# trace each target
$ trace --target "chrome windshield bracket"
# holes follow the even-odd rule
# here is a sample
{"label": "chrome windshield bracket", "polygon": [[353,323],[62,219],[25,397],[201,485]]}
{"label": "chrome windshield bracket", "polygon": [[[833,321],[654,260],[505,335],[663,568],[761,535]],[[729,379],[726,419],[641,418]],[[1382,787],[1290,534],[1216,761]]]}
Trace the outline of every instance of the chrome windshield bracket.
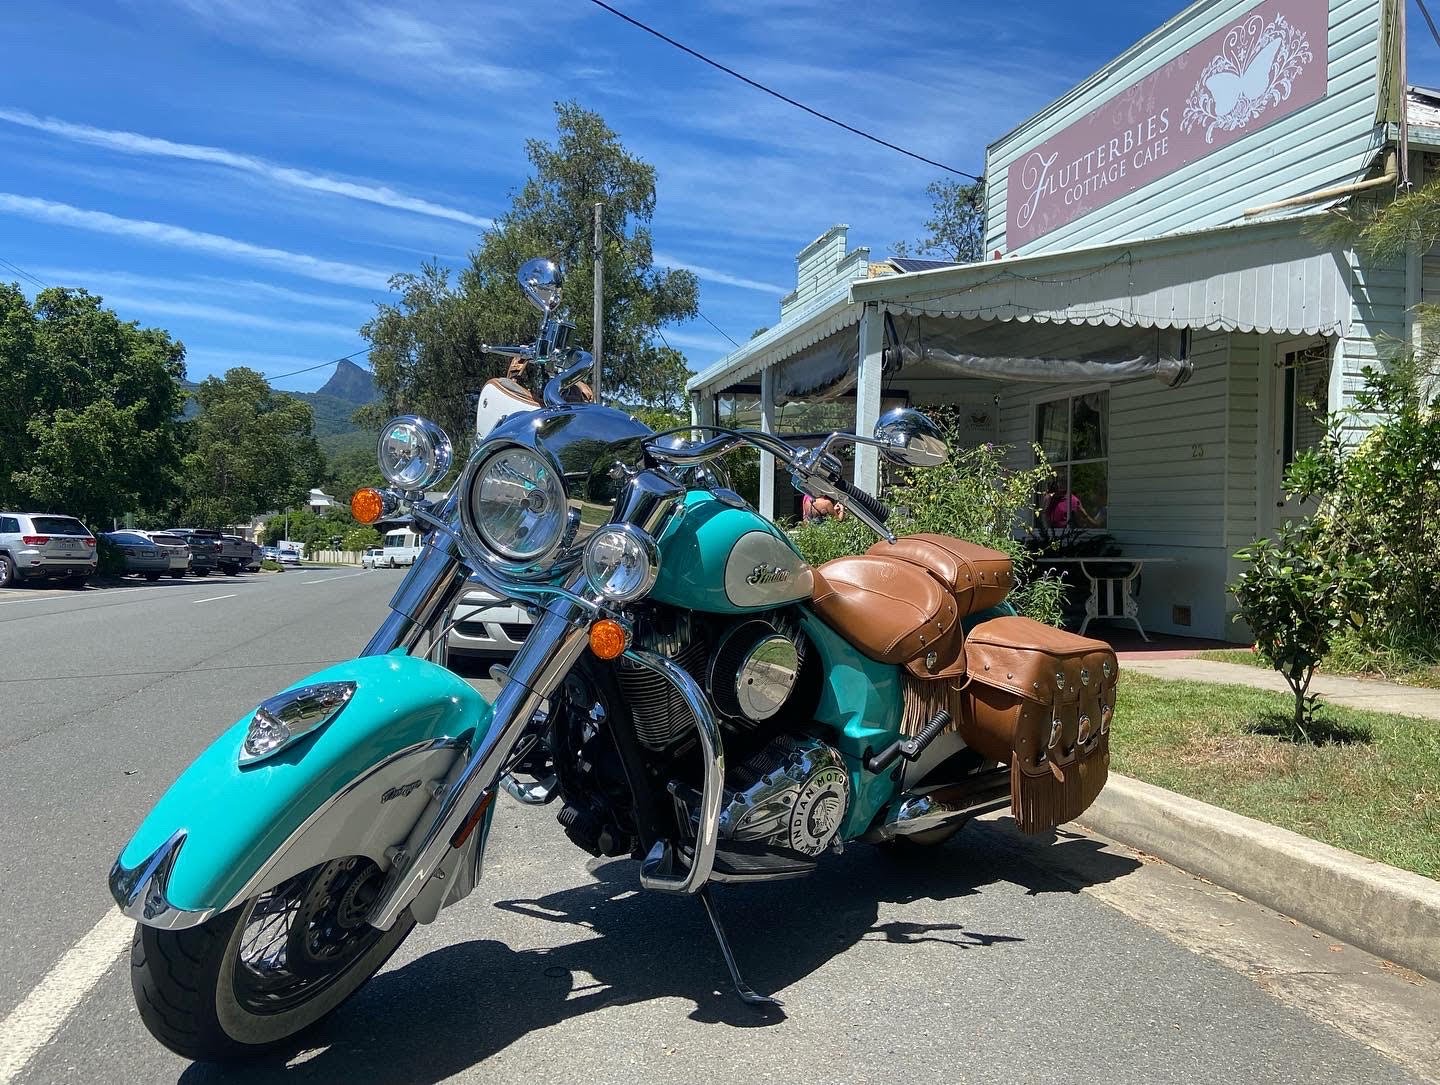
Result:
{"label": "chrome windshield bracket", "polygon": [[640,879],[645,888],[668,892],[691,894],[699,892],[708,881],[713,869],[718,839],[725,765],[722,735],[715,715],[698,684],[683,668],[660,654],[640,649],[628,649],[625,657],[653,671],[668,681],[680,695],[691,712],[696,725],[703,761],[703,782],[698,809],[699,817],[693,856],[687,868],[682,870],[683,863],[678,846],[670,841],[656,841],[643,862]]}

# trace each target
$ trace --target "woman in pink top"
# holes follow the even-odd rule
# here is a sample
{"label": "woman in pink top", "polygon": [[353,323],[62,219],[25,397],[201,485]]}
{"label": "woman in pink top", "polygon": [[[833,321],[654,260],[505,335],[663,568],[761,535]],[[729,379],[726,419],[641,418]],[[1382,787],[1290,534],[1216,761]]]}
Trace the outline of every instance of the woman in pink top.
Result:
{"label": "woman in pink top", "polygon": [[1046,523],[1050,528],[1083,527],[1098,527],[1097,521],[1088,514],[1078,496],[1070,492],[1058,477],[1052,477],[1049,483],[1047,495],[1043,508],[1043,515]]}

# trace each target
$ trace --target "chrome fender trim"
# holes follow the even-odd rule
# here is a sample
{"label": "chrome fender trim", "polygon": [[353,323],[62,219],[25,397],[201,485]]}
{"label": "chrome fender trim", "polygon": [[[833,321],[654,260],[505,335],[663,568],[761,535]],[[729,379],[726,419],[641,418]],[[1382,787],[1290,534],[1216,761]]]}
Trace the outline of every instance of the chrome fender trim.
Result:
{"label": "chrome fender trim", "polygon": [[[198,911],[181,910],[170,903],[166,893],[167,883],[188,834],[180,829],[136,868],[125,868],[118,859],[109,874],[110,892],[124,914],[142,924],[162,929],[180,929],[198,926],[214,916],[235,907],[297,871],[283,869],[296,846],[310,830],[377,777],[411,757],[447,750],[456,751],[456,761],[462,762],[468,744],[461,740],[444,737],[417,743],[388,755],[351,781],[304,820],[268,858],[239,892],[222,907]],[[433,806],[433,799],[406,820],[397,835],[402,841]]]}
{"label": "chrome fender trim", "polygon": [[179,830],[137,867],[127,868],[117,859],[110,872],[109,884],[112,895],[124,915],[146,925],[162,929],[178,929],[197,926],[217,914],[218,910],[186,911],[174,907],[169,901],[167,894],[168,879],[187,836],[185,830]]}

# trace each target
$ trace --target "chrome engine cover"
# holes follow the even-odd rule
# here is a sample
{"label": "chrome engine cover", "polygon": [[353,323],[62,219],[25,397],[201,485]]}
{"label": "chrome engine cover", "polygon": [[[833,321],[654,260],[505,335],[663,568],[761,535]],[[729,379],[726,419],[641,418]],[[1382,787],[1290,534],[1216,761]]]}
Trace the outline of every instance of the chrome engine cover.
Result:
{"label": "chrome engine cover", "polygon": [[789,849],[807,855],[818,855],[832,843],[847,811],[850,797],[850,780],[841,755],[823,742],[803,736],[779,735],[752,758],[730,771],[720,817],[721,840],[757,841],[773,847]]}

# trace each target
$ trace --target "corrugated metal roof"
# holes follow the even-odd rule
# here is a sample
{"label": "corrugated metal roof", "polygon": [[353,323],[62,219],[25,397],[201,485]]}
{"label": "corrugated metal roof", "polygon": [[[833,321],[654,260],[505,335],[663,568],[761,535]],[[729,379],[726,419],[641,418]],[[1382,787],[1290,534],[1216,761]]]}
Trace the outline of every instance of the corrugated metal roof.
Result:
{"label": "corrugated metal roof", "polygon": [[851,303],[849,295],[851,282],[842,280],[813,298],[786,320],[751,340],[690,379],[686,385],[686,392],[718,385],[725,386],[743,380],[850,325],[858,324],[861,307]]}
{"label": "corrugated metal roof", "polygon": [[1261,223],[874,280],[855,284],[850,295],[855,302],[876,301],[896,311],[985,319],[1310,334],[1342,334],[1348,329],[1351,311],[1348,264],[1339,253],[1319,249],[1296,219]]}

